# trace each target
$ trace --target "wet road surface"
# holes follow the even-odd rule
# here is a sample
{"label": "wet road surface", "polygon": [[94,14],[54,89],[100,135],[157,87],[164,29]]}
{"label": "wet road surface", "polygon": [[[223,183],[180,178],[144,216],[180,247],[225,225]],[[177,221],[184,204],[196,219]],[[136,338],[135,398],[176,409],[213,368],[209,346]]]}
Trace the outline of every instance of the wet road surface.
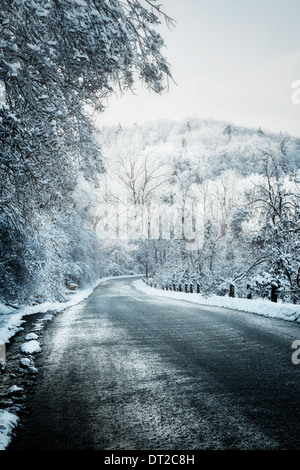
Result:
{"label": "wet road surface", "polygon": [[134,288],[131,278],[108,281],[100,285],[89,298],[57,315],[48,325],[42,339],[42,351],[36,362],[39,372],[29,400],[29,412],[22,417],[22,426],[7,450],[127,450],[284,449],[300,449],[300,367],[291,363],[292,342],[300,337],[299,324],[226,309],[207,307],[170,299],[149,296]]}

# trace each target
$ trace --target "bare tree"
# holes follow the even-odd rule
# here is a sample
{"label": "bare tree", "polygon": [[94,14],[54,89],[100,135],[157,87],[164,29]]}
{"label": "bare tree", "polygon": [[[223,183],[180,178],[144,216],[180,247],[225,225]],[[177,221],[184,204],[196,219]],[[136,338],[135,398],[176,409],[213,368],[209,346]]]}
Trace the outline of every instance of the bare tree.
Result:
{"label": "bare tree", "polygon": [[117,178],[119,182],[127,191],[134,205],[144,206],[151,201],[156,191],[167,181],[167,176],[164,171],[165,167],[164,163],[151,160],[149,155],[137,157],[136,155],[132,155],[127,161],[123,158],[119,158],[117,170]]}

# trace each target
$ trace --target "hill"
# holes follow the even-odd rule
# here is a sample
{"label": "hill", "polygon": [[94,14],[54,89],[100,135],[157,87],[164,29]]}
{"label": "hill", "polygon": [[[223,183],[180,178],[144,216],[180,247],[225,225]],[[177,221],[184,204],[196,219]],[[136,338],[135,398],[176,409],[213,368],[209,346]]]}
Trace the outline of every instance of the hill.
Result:
{"label": "hill", "polygon": [[155,121],[144,124],[137,124],[127,127],[116,126],[102,128],[100,141],[104,156],[108,161],[126,153],[128,149],[135,154],[149,154],[161,161],[168,162],[176,160],[189,162],[193,170],[199,170],[203,178],[216,178],[225,170],[235,170],[242,176],[247,176],[253,173],[259,173],[263,172],[262,159],[262,151],[281,156],[285,159],[290,171],[294,171],[300,167],[300,139],[282,133],[278,134],[267,132],[260,128],[254,129],[242,127],[238,127],[222,121],[204,120],[197,118],[188,118],[180,122],[168,120]]}

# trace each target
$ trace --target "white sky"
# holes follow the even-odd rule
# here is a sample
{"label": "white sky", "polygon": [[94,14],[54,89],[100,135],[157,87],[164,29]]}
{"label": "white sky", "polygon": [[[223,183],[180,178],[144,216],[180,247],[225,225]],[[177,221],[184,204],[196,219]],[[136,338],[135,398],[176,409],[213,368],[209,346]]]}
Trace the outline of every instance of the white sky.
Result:
{"label": "white sky", "polygon": [[190,116],[219,119],[236,124],[273,131],[280,131],[300,136],[300,105],[292,104],[292,83],[300,78],[300,0],[160,0],[164,11],[178,23],[170,32],[166,26],[159,28],[166,45],[165,54],[170,64],[173,77],[177,84],[170,83],[170,89],[162,95],[151,94],[138,84],[136,85],[137,96],[128,93],[120,99],[112,97],[108,103],[109,107],[98,119],[99,125],[112,125],[120,123],[126,125],[164,118],[180,119]]}

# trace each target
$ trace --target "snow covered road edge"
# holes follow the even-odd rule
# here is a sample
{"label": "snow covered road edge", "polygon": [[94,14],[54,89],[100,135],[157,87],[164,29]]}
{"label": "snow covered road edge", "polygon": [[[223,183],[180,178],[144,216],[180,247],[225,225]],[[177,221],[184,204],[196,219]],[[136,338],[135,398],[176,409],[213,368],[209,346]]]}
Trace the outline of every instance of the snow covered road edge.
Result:
{"label": "snow covered road edge", "polygon": [[267,299],[255,299],[233,298],[226,296],[220,296],[214,295],[207,297],[200,294],[169,291],[154,288],[147,285],[141,280],[136,280],[133,284],[136,288],[145,293],[151,295],[186,301],[204,306],[223,307],[237,310],[285,320],[290,321],[295,321],[300,323],[300,305],[279,302],[275,303]]}

